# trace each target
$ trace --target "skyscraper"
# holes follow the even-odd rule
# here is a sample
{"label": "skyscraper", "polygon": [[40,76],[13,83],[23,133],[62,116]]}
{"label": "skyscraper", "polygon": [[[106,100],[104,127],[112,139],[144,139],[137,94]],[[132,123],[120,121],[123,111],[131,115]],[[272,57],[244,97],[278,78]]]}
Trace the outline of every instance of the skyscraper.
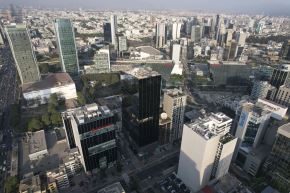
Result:
{"label": "skyscraper", "polygon": [[79,75],[79,67],[78,56],[75,41],[75,37],[73,25],[69,19],[56,19],[54,22],[55,32],[56,34],[59,53],[61,63],[62,71],[65,72],[69,73],[72,77]]}
{"label": "skyscraper", "polygon": [[73,148],[77,147],[80,153],[81,157],[81,162],[86,172],[89,171],[97,170],[108,167],[115,163],[117,159],[116,129],[114,115],[108,108],[107,106],[99,106],[95,103],[74,109],[71,109],[63,113],[62,116],[65,128],[66,136],[68,143],[69,147]]}
{"label": "skyscraper", "polygon": [[120,36],[118,39],[118,49],[119,53],[123,51],[126,51],[128,49],[127,46],[127,37],[125,36]]}
{"label": "skyscraper", "polygon": [[110,64],[110,53],[109,46],[107,46],[102,48],[95,53],[94,59],[97,71],[99,72],[97,73],[106,73],[110,72],[111,65]]}
{"label": "skyscraper", "polygon": [[263,99],[267,98],[268,94],[269,96],[269,91],[274,87],[268,83],[270,82],[264,81],[255,81],[252,89],[251,95],[251,99],[253,100],[257,100],[259,98]]}
{"label": "skyscraper", "polygon": [[287,108],[269,101],[263,99],[259,99],[255,104],[247,102],[242,105],[241,109],[241,113],[238,115],[239,119],[235,133],[235,135],[238,139],[234,157],[236,164],[249,174],[255,176],[259,170],[260,167],[267,155],[267,151],[264,150],[268,148],[263,148],[263,140],[270,122],[273,119],[281,121],[286,114]]}
{"label": "skyscraper", "polygon": [[285,65],[280,65],[275,69],[274,70],[270,80],[270,84],[274,86],[278,89],[281,86],[285,84],[290,84],[290,65],[284,64]]}
{"label": "skyscraper", "polygon": [[103,26],[104,40],[106,42],[111,43],[112,42],[111,33],[111,24],[109,23],[104,23]]}
{"label": "skyscraper", "polygon": [[290,161],[289,163],[290,157],[290,123],[288,123],[284,125],[278,128],[278,129],[275,141],[270,155],[268,159],[265,163],[265,171],[271,175],[273,179],[273,180],[279,187],[284,189],[286,193],[290,191]]}
{"label": "skyscraper", "polygon": [[191,40],[194,42],[199,42],[201,40],[202,30],[201,26],[192,26],[191,35]]}
{"label": "skyscraper", "polygon": [[166,44],[167,38],[167,36],[166,38],[167,34],[166,25],[163,23],[159,23],[157,24],[156,25],[156,48],[161,48]]}
{"label": "skyscraper", "polygon": [[289,40],[285,43],[284,44],[282,48],[282,58],[288,60],[290,60],[290,40]]}
{"label": "skyscraper", "polygon": [[117,31],[118,33],[117,26],[117,16],[115,15],[111,15],[110,21],[111,27],[111,36],[112,44],[115,46],[117,46]]}
{"label": "skyscraper", "polygon": [[160,103],[161,81],[161,75],[156,72],[146,68],[136,68],[131,71],[127,73],[132,77],[127,81],[126,88],[129,95],[123,99],[123,128],[126,128],[129,133],[132,144],[138,148],[143,147],[152,143],[158,141],[159,131],[159,111]]}
{"label": "skyscraper", "polygon": [[30,40],[30,38],[25,25],[22,25],[18,24],[20,25],[7,26],[6,29],[7,37],[9,42],[10,48],[12,52],[20,79],[22,84],[28,83],[32,83],[40,80],[40,75],[37,63],[36,62],[35,54],[34,54]]}
{"label": "skyscraper", "polygon": [[180,60],[181,49],[181,45],[179,44],[173,44],[172,49],[172,59],[175,64],[179,64]]}
{"label": "skyscraper", "polygon": [[237,139],[228,133],[231,126],[232,120],[222,113],[218,113],[214,114],[212,113],[203,118],[200,118],[191,123],[184,125],[182,139],[179,162],[178,169],[178,176],[192,192],[196,192],[208,184],[211,180],[218,179],[227,173],[232,159]]}
{"label": "skyscraper", "polygon": [[169,142],[173,142],[179,139],[181,139],[182,135],[183,126],[185,109],[186,103],[186,96],[182,91],[175,89],[170,89],[172,90],[168,90],[164,93],[163,108],[163,109],[172,121],[169,138]]}
{"label": "skyscraper", "polygon": [[172,40],[175,40],[180,38],[181,24],[182,23],[173,23],[172,26]]}

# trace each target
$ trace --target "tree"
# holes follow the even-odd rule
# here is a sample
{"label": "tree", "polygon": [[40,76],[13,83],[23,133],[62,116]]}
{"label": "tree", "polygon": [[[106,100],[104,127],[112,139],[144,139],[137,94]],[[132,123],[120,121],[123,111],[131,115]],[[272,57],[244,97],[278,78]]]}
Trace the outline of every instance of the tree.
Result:
{"label": "tree", "polygon": [[51,113],[55,113],[56,111],[56,106],[52,104],[49,103],[47,109],[48,112]]}
{"label": "tree", "polygon": [[28,123],[28,131],[31,131],[32,132],[40,130],[43,126],[42,122],[37,118],[32,118]]}
{"label": "tree", "polygon": [[8,177],[5,181],[5,182],[4,186],[5,190],[4,192],[9,193],[17,193],[18,191],[19,182],[17,177],[16,176],[10,177],[12,176]]}
{"label": "tree", "polygon": [[48,113],[47,113],[43,115],[42,118],[42,122],[43,122],[45,126],[49,126],[51,123],[50,117]]}
{"label": "tree", "polygon": [[55,106],[59,105],[58,104],[58,98],[57,93],[56,95],[55,93],[51,95],[49,99],[49,104],[51,104]]}
{"label": "tree", "polygon": [[78,103],[81,105],[85,105],[86,103],[86,102],[85,98],[81,92],[77,92],[78,99]]}
{"label": "tree", "polygon": [[59,125],[63,122],[62,121],[60,114],[61,113],[55,112],[51,114],[50,119],[52,124],[55,125]]}

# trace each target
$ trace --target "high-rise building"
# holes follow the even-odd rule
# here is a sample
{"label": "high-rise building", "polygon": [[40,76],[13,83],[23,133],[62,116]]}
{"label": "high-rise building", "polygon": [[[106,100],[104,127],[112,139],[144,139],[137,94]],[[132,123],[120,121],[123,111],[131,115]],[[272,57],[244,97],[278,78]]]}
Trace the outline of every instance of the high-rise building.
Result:
{"label": "high-rise building", "polygon": [[11,49],[18,73],[22,84],[28,83],[32,83],[40,80],[40,76],[39,69],[37,64],[35,55],[33,51],[31,43],[30,38],[25,25],[15,25],[11,26],[7,26],[6,29],[7,37],[9,42],[10,48]]}
{"label": "high-rise building", "polygon": [[105,42],[112,43],[111,32],[111,24],[109,23],[104,23],[103,26],[104,40]]}
{"label": "high-rise building", "polygon": [[117,26],[118,28],[117,23],[117,16],[115,15],[111,15],[110,21],[111,27],[111,36],[112,44],[115,46],[117,46],[117,34],[118,33]]}
{"label": "high-rise building", "polygon": [[234,152],[237,139],[228,133],[231,126],[232,120],[222,113],[213,114],[213,113],[203,118],[200,118],[191,123],[184,125],[183,132],[180,154],[178,170],[178,176],[192,192],[196,192],[208,184],[211,180],[218,179],[226,174],[227,174],[232,158]]}
{"label": "high-rise building", "polygon": [[163,108],[163,109],[171,120],[172,121],[169,140],[171,143],[179,139],[181,139],[182,135],[183,126],[186,101],[187,96],[181,91],[176,89],[170,89],[172,90],[168,90],[164,93]]}
{"label": "high-rise building", "polygon": [[143,147],[152,143],[158,141],[159,131],[159,111],[160,103],[161,81],[161,75],[156,72],[146,68],[136,68],[128,73],[131,78],[127,82],[126,89],[130,95],[123,99],[123,127],[121,128],[126,128],[129,134],[130,138],[131,144],[137,148]]}
{"label": "high-rise building", "polygon": [[255,81],[252,89],[251,95],[251,99],[253,100],[257,100],[259,98],[263,99],[270,98],[272,97],[268,96],[272,94],[269,94],[269,90],[270,92],[272,88],[273,90],[273,86],[268,83],[270,82],[264,81]]}
{"label": "high-rise building", "polygon": [[289,163],[290,157],[290,123],[288,123],[278,128],[277,134],[276,137],[271,153],[264,166],[265,167],[265,171],[269,173],[272,177],[273,182],[276,184],[286,192],[290,192],[290,161]]}
{"label": "high-rise building", "polygon": [[278,89],[281,86],[285,84],[290,84],[290,65],[284,64],[282,65],[280,65],[275,69],[274,70],[270,80],[270,84],[274,86]]}
{"label": "high-rise building", "polygon": [[107,46],[102,48],[95,53],[94,60],[96,68],[99,74],[100,73],[106,73],[110,72],[111,67],[110,66],[110,53],[109,46]]}
{"label": "high-rise building", "polygon": [[173,23],[172,26],[172,40],[175,40],[180,38],[181,24],[182,23]]}
{"label": "high-rise building", "polygon": [[159,23],[157,24],[156,25],[156,48],[161,48],[166,44],[167,38],[167,32],[166,25],[163,23]]}
{"label": "high-rise building", "polygon": [[287,108],[267,100],[259,99],[255,104],[248,102],[244,103],[241,107],[241,112],[239,115],[239,119],[236,130],[235,135],[238,139],[238,141],[235,152],[234,159],[237,165],[238,165],[249,174],[255,176],[259,170],[260,166],[266,158],[267,154],[267,149],[270,149],[265,146],[263,148],[263,140],[269,125],[270,120],[275,119],[281,121],[286,114]]}
{"label": "high-rise building", "polygon": [[246,39],[248,34],[244,32],[238,32],[236,36],[236,40],[238,43],[238,45],[244,47],[246,43]]}
{"label": "high-rise building", "polygon": [[159,121],[159,143],[160,145],[164,145],[170,143],[171,131],[171,120],[166,113],[161,113]]}
{"label": "high-rise building", "polygon": [[179,44],[173,44],[172,49],[172,59],[175,64],[179,64],[180,60],[181,49],[181,45]]}
{"label": "high-rise building", "polygon": [[88,105],[74,109],[71,109],[63,113],[62,116],[65,128],[68,144],[71,149],[77,147],[80,153],[81,157],[81,162],[86,172],[100,169],[112,166],[116,162],[117,158],[116,128],[114,114],[109,110],[107,106],[99,106],[94,103],[89,105]]}
{"label": "high-rise building", "polygon": [[57,42],[59,53],[61,63],[62,71],[65,72],[69,73],[72,77],[79,75],[79,64],[77,51],[75,42],[75,38],[74,29],[70,19],[65,19],[61,18],[63,19],[55,19],[54,23],[55,31],[57,39]]}
{"label": "high-rise building", "polygon": [[290,85],[283,85],[281,86],[280,86],[276,96],[274,100],[279,104],[284,105],[282,106],[290,107]]}
{"label": "high-rise building", "polygon": [[119,47],[118,45],[118,51],[119,53],[123,51],[126,51],[128,49],[127,44],[127,37],[125,36],[119,36],[118,39],[118,43]]}
{"label": "high-rise building", "polygon": [[201,40],[202,36],[202,30],[201,26],[197,26],[196,24],[196,26],[192,26],[191,35],[191,40],[194,42],[199,42]]}
{"label": "high-rise building", "polygon": [[282,58],[288,60],[290,60],[290,40],[287,41],[289,42],[287,42],[283,45],[282,52]]}

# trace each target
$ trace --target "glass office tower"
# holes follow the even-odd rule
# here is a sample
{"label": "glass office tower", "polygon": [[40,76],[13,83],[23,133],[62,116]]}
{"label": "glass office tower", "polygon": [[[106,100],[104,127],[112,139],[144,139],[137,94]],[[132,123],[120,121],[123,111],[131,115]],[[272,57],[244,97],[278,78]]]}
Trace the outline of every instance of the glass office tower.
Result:
{"label": "glass office tower", "polygon": [[60,58],[61,63],[62,71],[65,72],[69,73],[72,77],[79,75],[79,65],[77,52],[75,42],[75,36],[73,27],[71,21],[68,19],[56,19],[54,25],[55,25],[55,29],[57,40]]}
{"label": "glass office tower", "polygon": [[123,103],[123,126],[128,132],[130,136],[131,142],[138,148],[143,147],[152,143],[158,141],[159,133],[159,113],[160,99],[161,79],[161,75],[156,72],[146,69],[142,68],[138,68],[129,73],[132,77],[129,84],[125,86],[128,92],[128,96],[124,98]]}
{"label": "glass office tower", "polygon": [[30,38],[25,25],[10,25],[12,26],[7,26],[6,29],[7,36],[9,43],[15,62],[20,79],[22,84],[28,83],[32,83],[40,80],[40,75],[37,63],[36,64],[36,59],[34,54],[30,40]]}

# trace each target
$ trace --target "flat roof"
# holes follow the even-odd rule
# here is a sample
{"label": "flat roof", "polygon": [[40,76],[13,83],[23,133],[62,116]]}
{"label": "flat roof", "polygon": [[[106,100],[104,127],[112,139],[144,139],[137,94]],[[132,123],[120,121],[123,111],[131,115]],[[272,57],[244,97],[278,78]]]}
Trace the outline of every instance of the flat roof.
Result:
{"label": "flat roof", "polygon": [[137,78],[138,79],[142,79],[150,77],[160,76],[160,74],[158,72],[154,71],[153,72],[151,68],[143,68],[139,67],[141,68],[135,68],[127,73]]}
{"label": "flat roof", "polygon": [[286,123],[288,124],[283,125],[278,128],[278,133],[287,137],[288,138],[290,138],[290,123]]}
{"label": "flat roof", "polygon": [[141,47],[136,47],[137,50],[147,53],[151,55],[161,55],[161,52],[155,48],[151,46],[139,46]]}
{"label": "flat roof", "polygon": [[66,86],[64,85],[74,84],[74,82],[69,75],[70,74],[64,73],[52,73],[45,77],[44,79],[34,83],[30,83],[24,84],[22,86],[22,91],[23,93],[27,92],[43,90],[55,87]]}
{"label": "flat roof", "polygon": [[169,89],[165,91],[165,94],[173,98],[177,98],[180,97],[185,96],[185,93],[184,92],[180,90],[175,88],[176,89]]}
{"label": "flat roof", "polygon": [[[224,132],[225,132],[225,128],[226,124],[230,124],[232,121],[232,119],[227,116],[223,113],[219,112],[220,113],[212,113],[208,115],[203,118],[199,118],[193,122],[186,125],[189,127],[195,132],[207,140],[211,139],[211,138],[216,136]],[[226,126],[229,127],[230,127],[230,125]],[[223,129],[224,127],[224,131]]]}
{"label": "flat roof", "polygon": [[42,130],[35,132],[31,133],[29,140],[29,154],[33,154],[40,151],[47,150],[47,146],[46,141],[45,134],[44,130]]}
{"label": "flat roof", "polygon": [[117,182],[115,183],[110,185],[98,191],[97,193],[125,193],[125,191],[120,183],[121,182]]}

